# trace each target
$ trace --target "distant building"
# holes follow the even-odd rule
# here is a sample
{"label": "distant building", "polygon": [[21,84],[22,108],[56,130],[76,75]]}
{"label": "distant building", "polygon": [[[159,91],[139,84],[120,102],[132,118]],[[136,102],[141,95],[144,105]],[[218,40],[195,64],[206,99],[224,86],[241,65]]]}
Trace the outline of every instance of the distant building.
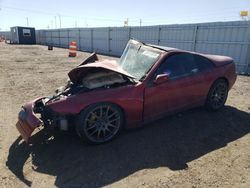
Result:
{"label": "distant building", "polygon": [[10,40],[10,31],[0,31],[0,38],[2,38],[6,40]]}
{"label": "distant building", "polygon": [[9,28],[11,29],[11,34],[10,41],[11,43],[20,44],[36,44],[35,28],[28,27],[24,27],[17,26]]}

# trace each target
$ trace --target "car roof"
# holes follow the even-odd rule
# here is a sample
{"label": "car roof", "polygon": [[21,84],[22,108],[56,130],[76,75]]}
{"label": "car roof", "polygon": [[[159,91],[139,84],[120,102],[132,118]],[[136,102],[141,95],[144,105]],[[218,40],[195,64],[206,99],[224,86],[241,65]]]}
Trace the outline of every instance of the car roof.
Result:
{"label": "car roof", "polygon": [[157,45],[152,44],[148,44],[146,43],[145,45],[155,48],[163,50],[167,52],[174,51],[183,51],[183,50],[176,48],[169,47]]}
{"label": "car roof", "polygon": [[219,55],[205,54],[193,51],[189,51],[176,48],[169,47],[158,45],[148,43],[144,43],[135,39],[131,39],[134,40],[135,40],[145,45],[150,47],[155,48],[162,50],[166,52],[182,52],[192,54],[199,55],[204,57],[212,61],[219,62],[230,61],[234,60],[231,57]]}
{"label": "car roof", "polygon": [[136,42],[136,43],[140,43],[146,46],[154,48],[168,52],[171,51],[183,51],[183,50],[171,47],[162,46],[148,43],[143,42],[139,40],[132,38],[129,40]]}
{"label": "car roof", "polygon": [[192,54],[199,55],[204,57],[212,61],[217,62],[232,61],[232,58],[227,56],[218,55],[206,54],[201,53],[192,51],[183,50],[176,48],[167,47],[156,45],[151,45],[149,46],[154,47],[158,49],[161,49],[167,52],[182,52]]}

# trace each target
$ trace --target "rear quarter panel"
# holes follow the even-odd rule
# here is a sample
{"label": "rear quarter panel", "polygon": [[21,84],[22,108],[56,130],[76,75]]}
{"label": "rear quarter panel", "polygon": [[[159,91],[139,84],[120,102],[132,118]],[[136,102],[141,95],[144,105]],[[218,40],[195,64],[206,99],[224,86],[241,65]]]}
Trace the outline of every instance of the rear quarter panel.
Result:
{"label": "rear quarter panel", "polygon": [[234,84],[236,80],[237,76],[235,69],[235,64],[234,62],[230,62],[230,63],[225,64],[221,66],[215,67],[215,72],[214,70],[215,76],[215,80],[217,80],[219,78],[226,78],[226,79],[228,82],[229,89],[231,89]]}
{"label": "rear quarter panel", "polygon": [[[225,78],[228,82],[229,89],[231,89],[236,80],[237,75],[236,74],[235,69],[235,65],[232,61],[231,63],[228,63],[222,66],[216,67],[214,67],[214,69],[207,73],[205,73],[205,81],[207,85],[207,94],[215,81],[220,78]],[[205,103],[207,95],[205,96],[204,97],[204,103]]]}
{"label": "rear quarter panel", "polygon": [[230,63],[224,66],[224,70],[223,74],[224,72],[224,77],[227,78],[229,86],[229,89],[231,89],[235,82],[237,78],[236,70],[235,67],[235,63],[233,62],[231,63]]}

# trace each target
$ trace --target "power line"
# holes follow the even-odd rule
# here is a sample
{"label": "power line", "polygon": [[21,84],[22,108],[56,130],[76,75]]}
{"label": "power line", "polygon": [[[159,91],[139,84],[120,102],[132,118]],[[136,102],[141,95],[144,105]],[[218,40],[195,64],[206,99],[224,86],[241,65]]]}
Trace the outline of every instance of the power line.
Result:
{"label": "power line", "polygon": [[[117,25],[117,23],[119,23],[118,25],[123,25],[124,21],[124,19],[103,18],[97,17],[89,17],[89,18],[81,16],[77,16],[77,20],[75,15],[70,15],[55,13],[50,12],[31,9],[27,9],[14,7],[4,6],[3,9],[6,9],[19,11],[27,13],[31,13],[45,15],[53,15],[53,16],[55,20],[54,25],[55,23],[55,28],[57,28],[57,17],[56,19],[57,15],[59,19],[59,26],[61,29],[62,25],[62,19],[63,17],[67,18],[72,18],[72,20],[75,20],[75,26],[77,25],[76,22],[80,20],[78,19],[83,19],[85,23],[85,26],[87,22],[96,21],[100,21],[100,23],[105,22],[112,22],[112,25]],[[200,20],[204,19],[205,20],[218,18],[218,21],[223,20],[236,19],[236,15],[234,19],[232,15],[229,15],[232,17],[226,16],[229,12],[230,14],[234,13],[238,15],[240,6],[235,6],[233,7],[221,10],[207,11],[204,13],[196,13],[194,12],[187,15],[185,15],[185,18],[177,17],[174,19],[176,23],[189,21],[188,22],[192,20]],[[171,23],[171,18],[167,21],[166,19],[152,18],[143,18],[143,25],[152,25],[167,24]],[[136,18],[129,18],[129,25],[142,25],[142,19]],[[27,21],[27,25],[29,25],[28,20]],[[222,19],[222,15],[224,18],[226,19]]]}
{"label": "power line", "polygon": [[18,11],[22,11],[30,13],[30,12],[33,13],[46,15],[45,14],[47,15],[50,14],[51,15],[55,15],[53,14],[48,12],[37,10],[25,9],[21,8],[9,7],[3,6],[5,7],[1,7],[5,9],[17,10]]}
{"label": "power line", "polygon": [[[4,7],[2,8],[15,10],[19,11],[23,11],[25,12],[39,14],[46,15],[50,14],[48,15],[57,15],[54,13],[48,12],[36,10],[19,8],[11,7]],[[78,16],[78,18],[83,19],[99,20],[102,21],[118,21],[122,22],[124,20],[122,19],[112,19],[108,18],[94,17],[88,18],[80,16]],[[65,17],[75,18],[77,16],[72,15],[60,14],[60,16]]]}

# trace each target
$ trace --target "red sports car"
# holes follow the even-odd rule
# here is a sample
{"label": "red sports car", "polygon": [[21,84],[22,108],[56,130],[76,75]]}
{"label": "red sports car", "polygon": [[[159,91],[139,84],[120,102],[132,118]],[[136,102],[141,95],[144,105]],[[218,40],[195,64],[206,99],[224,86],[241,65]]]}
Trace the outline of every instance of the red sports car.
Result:
{"label": "red sports car", "polygon": [[103,143],[109,141],[119,134],[123,128],[131,128],[139,126],[151,121],[179,111],[203,105],[210,110],[217,110],[223,107],[227,98],[229,90],[236,81],[235,65],[232,58],[224,56],[208,55],[155,45],[147,44],[134,40],[130,40],[127,45],[121,57],[118,61],[110,60],[104,60],[100,61],[94,53],[82,63],[68,73],[69,80],[66,86],[57,90],[56,94],[50,97],[42,97],[29,102],[23,106],[18,116],[19,120],[16,126],[25,141],[30,137],[34,129],[42,125],[45,127],[51,126],[58,127],[62,130],[67,130],[71,127],[74,127],[78,135],[86,141],[92,143]]}

